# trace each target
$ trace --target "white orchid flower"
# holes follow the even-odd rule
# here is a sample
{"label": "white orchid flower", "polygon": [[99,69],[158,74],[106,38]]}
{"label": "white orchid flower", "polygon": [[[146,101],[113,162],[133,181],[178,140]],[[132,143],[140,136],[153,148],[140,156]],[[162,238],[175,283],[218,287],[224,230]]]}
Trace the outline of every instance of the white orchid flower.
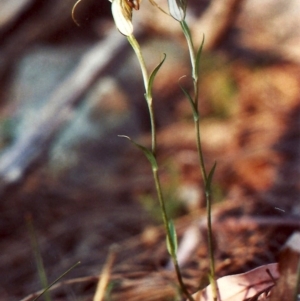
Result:
{"label": "white orchid flower", "polygon": [[138,9],[138,6],[136,6],[135,2],[127,0],[110,0],[112,3],[112,14],[117,28],[122,34],[126,36],[130,36],[133,32],[132,17],[132,10],[133,8]]}
{"label": "white orchid flower", "polygon": [[185,19],[187,2],[186,0],[168,0],[169,11],[171,16],[175,19],[180,22],[184,20]]}

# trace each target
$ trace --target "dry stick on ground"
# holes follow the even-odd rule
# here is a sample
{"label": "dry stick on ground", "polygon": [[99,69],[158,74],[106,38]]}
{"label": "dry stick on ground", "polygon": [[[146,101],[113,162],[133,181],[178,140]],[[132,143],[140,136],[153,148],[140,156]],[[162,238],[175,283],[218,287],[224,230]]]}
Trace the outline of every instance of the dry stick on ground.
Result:
{"label": "dry stick on ground", "polygon": [[82,58],[74,72],[57,88],[49,98],[46,105],[42,110],[40,114],[40,119],[31,130],[27,131],[24,135],[19,137],[2,155],[0,159],[0,176],[2,179],[1,188],[10,183],[20,179],[31,165],[37,161],[40,156],[47,148],[49,143],[57,131],[68,119],[71,111],[75,105],[77,100],[84,94],[103,70],[114,60],[127,44],[123,36],[114,29],[108,35],[106,39],[97,44],[87,53]]}
{"label": "dry stick on ground", "polygon": [[[91,283],[95,283],[99,281],[99,277],[95,276],[86,276],[88,277],[84,277],[72,279],[60,282],[54,285],[50,288],[49,287],[49,291],[53,291],[57,289],[65,286],[80,283],[78,284]],[[44,289],[37,292],[31,294],[21,300],[22,301],[31,301],[43,293]]]}
{"label": "dry stick on ground", "polygon": [[114,263],[116,255],[117,248],[118,247],[113,245],[110,249],[109,252],[106,262],[101,272],[94,297],[93,298],[94,301],[100,301],[104,300],[106,292],[110,279],[112,267]]}

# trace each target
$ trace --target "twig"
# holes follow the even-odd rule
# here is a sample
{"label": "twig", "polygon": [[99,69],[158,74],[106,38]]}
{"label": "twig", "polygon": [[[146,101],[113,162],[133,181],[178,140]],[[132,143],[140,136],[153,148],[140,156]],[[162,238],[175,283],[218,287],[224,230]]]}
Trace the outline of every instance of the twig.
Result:
{"label": "twig", "polygon": [[8,184],[13,183],[23,177],[28,168],[34,164],[47,149],[48,145],[62,125],[68,120],[69,114],[80,98],[87,90],[101,73],[111,64],[116,56],[124,50],[126,43],[120,34],[113,29],[105,39],[97,44],[83,56],[76,68],[51,95],[39,114],[40,118],[31,129],[27,131],[21,136],[9,147],[5,150],[0,158],[0,189],[2,189]]}

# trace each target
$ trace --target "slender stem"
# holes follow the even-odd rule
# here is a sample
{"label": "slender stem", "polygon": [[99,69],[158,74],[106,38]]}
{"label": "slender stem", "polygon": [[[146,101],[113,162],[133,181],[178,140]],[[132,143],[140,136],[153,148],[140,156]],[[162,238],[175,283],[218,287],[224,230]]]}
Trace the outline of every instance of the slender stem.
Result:
{"label": "slender stem", "polygon": [[190,55],[191,62],[192,68],[192,75],[194,82],[198,83],[198,75],[196,71],[197,69],[195,65],[196,61],[196,56],[195,54],[193,42],[189,28],[185,20],[184,20],[180,22],[181,27],[186,38],[187,43]]}
{"label": "slender stem", "polygon": [[156,152],[156,144],[157,146],[156,137],[156,131],[154,114],[152,97],[151,92],[150,90],[149,92],[149,84],[148,86],[149,79],[147,70],[144,59],[142,54],[141,49],[139,44],[133,35],[126,37],[134,50],[139,62],[141,68],[145,89],[145,95],[148,107],[150,117],[151,129],[151,145],[152,145],[151,149],[154,156],[155,156]]}
{"label": "slender stem", "polygon": [[200,121],[199,117],[198,120],[195,120],[196,135],[197,143],[198,155],[199,157],[200,167],[204,183],[205,191],[206,202],[207,218],[207,226],[208,232],[207,230],[208,246],[209,259],[210,269],[210,275],[212,280],[211,282],[212,290],[214,293],[214,300],[217,300],[217,287],[215,279],[215,266],[214,262],[213,241],[212,239],[213,235],[212,231],[211,210],[211,203],[212,205],[210,187],[207,187],[207,175],[205,166],[201,142]]}
{"label": "slender stem", "polygon": [[210,268],[210,272],[212,280],[211,283],[213,292],[215,293],[214,300],[217,300],[217,286],[215,280],[215,270],[214,257],[212,236],[212,232],[211,209],[211,194],[210,187],[207,187],[207,180],[208,180],[205,166],[204,162],[204,158],[202,149],[201,140],[200,123],[200,119],[198,118],[195,122],[196,134],[198,154],[199,157],[200,167],[204,183],[205,191],[206,202],[207,218],[207,226],[208,248]]}
{"label": "slender stem", "polygon": [[196,133],[196,138],[197,150],[199,159],[200,167],[204,184],[205,187],[207,183],[207,175],[205,166],[203,153],[201,141],[200,121],[200,119],[199,118],[196,120],[194,120],[195,129]]}
{"label": "slender stem", "polygon": [[208,179],[204,159],[201,141],[200,124],[200,117],[198,105],[199,101],[199,77],[197,71],[198,69],[196,65],[196,57],[191,35],[188,26],[184,20],[180,22],[184,34],[186,38],[191,60],[192,72],[193,83],[194,89],[194,109],[195,107],[197,117],[194,120],[196,136],[196,141],[198,154],[199,158],[200,168],[204,184],[205,189],[205,193],[207,213],[207,229],[208,245],[210,268],[210,281],[212,289],[213,296],[213,300],[217,301],[218,291],[217,284],[215,278],[215,266],[214,262],[213,241],[212,239],[213,235],[212,231],[211,210],[211,188],[208,184]]}
{"label": "slender stem", "polygon": [[[153,175],[157,193],[162,214],[164,226],[166,230],[167,235],[167,239],[171,248],[171,256],[175,269],[177,277],[182,293],[187,297],[189,301],[194,301],[194,300],[188,291],[183,281],[183,280],[178,262],[176,252],[169,225],[170,220],[168,216],[162,191],[161,184],[158,172],[158,167],[152,167]],[[151,150],[154,157],[156,160],[156,139],[157,139],[153,105],[152,96],[149,85],[149,79],[144,59],[139,45],[137,41],[133,35],[127,37],[129,42],[134,50],[138,59],[141,68],[146,92],[145,93],[145,97],[147,102],[149,113],[151,125],[151,134],[152,146]]]}
{"label": "slender stem", "polygon": [[175,247],[171,238],[171,234],[169,224],[169,219],[167,213],[163,196],[161,187],[160,180],[157,167],[152,169],[152,170],[159,202],[161,209],[163,220],[164,225],[167,233],[167,238],[171,247],[171,256],[173,264],[175,268],[176,275],[182,292],[190,301],[194,301],[193,297],[191,296],[186,287],[183,281],[183,279],[178,262],[177,257],[175,250]]}
{"label": "slender stem", "polygon": [[211,284],[213,295],[213,301],[217,301],[218,293],[218,289],[217,284],[215,278],[215,267],[214,256],[213,245],[212,236],[213,238],[212,231],[211,211],[211,198],[210,189],[206,191],[207,219],[207,225],[208,229],[207,233],[208,241],[208,246],[209,250],[208,251],[209,255],[210,271],[211,280]]}
{"label": "slender stem", "polygon": [[128,35],[127,38],[132,47],[135,52],[141,68],[143,77],[144,84],[146,92],[147,94],[148,90],[148,75],[144,59],[142,55],[142,54],[139,43],[137,41],[133,35]]}
{"label": "slender stem", "polygon": [[157,146],[156,137],[156,128],[155,124],[154,111],[153,109],[152,98],[150,102],[150,99],[149,101],[147,100],[149,112],[150,117],[151,129],[152,152],[155,157],[156,155],[156,144]]}
{"label": "slender stem", "polygon": [[[168,222],[168,217],[162,192],[159,175],[158,174],[158,169],[153,169],[152,168],[155,185],[159,201],[160,206],[161,208],[163,220],[164,225],[166,229],[169,229]],[[168,233],[167,233],[169,237],[169,230],[167,230]]]}

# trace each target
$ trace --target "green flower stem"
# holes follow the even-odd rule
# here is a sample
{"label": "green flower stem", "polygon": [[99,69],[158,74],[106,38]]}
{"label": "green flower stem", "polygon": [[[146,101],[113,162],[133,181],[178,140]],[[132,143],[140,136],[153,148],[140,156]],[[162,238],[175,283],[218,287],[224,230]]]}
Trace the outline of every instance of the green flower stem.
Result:
{"label": "green flower stem", "polygon": [[164,226],[166,230],[167,234],[167,238],[170,245],[171,246],[170,250],[172,260],[180,287],[182,292],[190,301],[194,301],[193,297],[191,296],[186,287],[183,281],[183,279],[180,268],[178,263],[177,256],[171,235],[169,224],[169,219],[168,217],[164,199],[162,192],[159,175],[158,172],[158,168],[152,168],[156,189],[162,214]]}
{"label": "green flower stem", "polygon": [[[197,149],[199,160],[202,177],[204,182],[204,186],[206,187],[207,181],[207,174],[205,166],[203,153],[201,141],[200,121],[200,120],[199,116],[196,120],[194,117],[194,122],[196,135],[196,139]],[[198,112],[198,107],[197,109],[197,114]]]}
{"label": "green flower stem", "polygon": [[[155,167],[152,163],[152,170],[156,189],[157,193],[162,214],[163,221],[165,229],[166,229],[167,237],[170,246],[171,254],[172,261],[174,265],[178,281],[182,292],[190,301],[194,301],[194,300],[188,291],[183,281],[183,280],[178,262],[174,243],[172,239],[172,235],[170,230],[169,223],[170,220],[168,216],[163,195],[161,187],[161,182],[159,176],[157,164]],[[138,59],[142,72],[144,82],[145,90],[146,91],[145,96],[147,103],[150,117],[151,127],[152,153],[153,157],[154,157],[156,161],[156,131],[154,113],[152,97],[151,88],[148,83],[149,83],[149,78],[146,67],[144,59],[139,45],[133,34],[126,37],[134,50]]]}
{"label": "green flower stem", "polygon": [[143,79],[146,92],[148,92],[148,84],[149,78],[148,80],[148,75],[144,59],[142,55],[142,54],[139,43],[137,41],[133,35],[128,35],[127,38],[133,49],[134,50],[140,65],[142,72]]}
{"label": "green flower stem", "polygon": [[212,239],[213,235],[212,231],[211,212],[211,206],[212,202],[211,197],[211,190],[210,183],[208,186],[208,178],[205,166],[203,153],[201,141],[200,124],[200,117],[198,105],[199,99],[199,83],[198,66],[195,65],[197,61],[194,47],[190,31],[187,24],[184,20],[180,22],[181,26],[186,39],[190,55],[192,70],[192,74],[194,90],[194,108],[196,112],[196,116],[194,116],[194,120],[196,136],[196,141],[199,160],[200,166],[205,189],[206,204],[207,212],[207,227],[208,245],[210,268],[210,281],[212,289],[213,296],[213,300],[217,301],[218,291],[217,284],[215,278],[215,267],[214,260],[213,243]]}
{"label": "green flower stem", "polygon": [[155,123],[154,112],[152,103],[152,99],[151,97],[151,102],[147,100],[149,112],[151,126],[151,130],[152,152],[153,156],[156,157],[156,128]]}
{"label": "green flower stem", "polygon": [[145,95],[148,107],[150,117],[151,129],[151,136],[152,144],[151,142],[152,147],[151,147],[153,155],[155,156],[156,152],[156,144],[157,146],[156,137],[156,130],[154,114],[152,96],[151,91],[148,91],[149,87],[148,82],[149,82],[149,78],[144,59],[139,44],[133,35],[129,35],[131,36],[127,36],[127,38],[133,49],[134,50],[139,62],[141,68],[145,89]]}
{"label": "green flower stem", "polygon": [[[184,19],[183,21],[180,21],[180,24],[182,28],[184,34],[186,38],[187,43],[190,55],[191,62],[192,68],[192,76],[194,83],[198,83],[198,75],[196,65],[196,57],[194,49],[194,47],[190,31],[188,26]],[[198,100],[198,96],[197,99],[195,94],[195,100],[197,105]]]}
{"label": "green flower stem", "polygon": [[214,260],[213,241],[212,239],[213,235],[212,230],[211,211],[211,207],[212,202],[211,197],[211,188],[207,186],[208,179],[204,162],[203,152],[201,143],[200,122],[199,118],[194,121],[196,131],[197,147],[201,171],[204,183],[205,191],[206,202],[207,218],[207,225],[208,249],[210,269],[210,281],[212,289],[214,301],[217,301],[218,290],[215,278],[215,265]]}

